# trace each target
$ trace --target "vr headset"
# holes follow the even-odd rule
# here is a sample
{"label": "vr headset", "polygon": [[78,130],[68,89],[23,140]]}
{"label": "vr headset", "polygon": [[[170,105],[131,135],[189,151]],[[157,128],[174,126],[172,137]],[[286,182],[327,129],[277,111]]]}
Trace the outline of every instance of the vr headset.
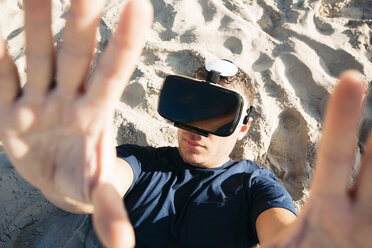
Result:
{"label": "vr headset", "polygon": [[234,76],[238,72],[238,68],[231,62],[226,60],[219,60],[206,64],[208,75],[206,80],[199,80],[189,77],[174,75],[167,76],[164,81],[159,97],[158,112],[164,118],[174,123],[175,126],[201,135],[206,137],[210,134],[225,137],[233,134],[235,130],[243,125],[248,123],[250,114],[253,106],[248,107],[245,97],[234,91],[225,88],[217,84],[221,76],[226,77]]}

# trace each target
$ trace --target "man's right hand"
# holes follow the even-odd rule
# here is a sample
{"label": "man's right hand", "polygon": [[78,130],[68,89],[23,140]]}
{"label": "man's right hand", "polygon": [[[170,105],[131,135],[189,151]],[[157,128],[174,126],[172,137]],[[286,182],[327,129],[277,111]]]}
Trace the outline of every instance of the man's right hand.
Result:
{"label": "man's right hand", "polygon": [[[150,26],[152,18],[152,7],[147,0],[132,0],[126,6],[120,19],[116,33],[100,60],[88,88],[84,86],[91,63],[95,46],[96,31],[104,1],[100,0],[73,0],[68,15],[59,55],[55,54],[54,41],[51,29],[51,1],[39,0],[24,0],[25,18],[27,73],[27,85],[21,89],[16,66],[7,54],[5,42],[0,39],[0,136],[7,154],[16,170],[30,183],[53,198],[58,198],[69,203],[86,205],[98,217],[94,218],[97,230],[103,243],[108,246],[123,245],[131,239],[116,240],[116,244],[110,243],[111,228],[121,226],[120,221],[127,218],[122,206],[123,188],[115,171],[116,157],[112,136],[111,124],[115,106],[133,70],[144,44],[146,31]],[[104,218],[99,217],[103,212],[110,213]]]}

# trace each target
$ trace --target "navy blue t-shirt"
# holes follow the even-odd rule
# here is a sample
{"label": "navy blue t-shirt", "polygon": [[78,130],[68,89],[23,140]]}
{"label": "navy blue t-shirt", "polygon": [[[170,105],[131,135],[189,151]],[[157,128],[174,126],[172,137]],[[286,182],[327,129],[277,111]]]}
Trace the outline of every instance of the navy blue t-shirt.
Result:
{"label": "navy blue t-shirt", "polygon": [[136,247],[188,247],[192,248],[225,247],[250,247],[257,244],[258,240],[255,225],[256,219],[263,211],[275,207],[285,208],[295,213],[292,199],[285,189],[279,184],[272,172],[261,167],[255,163],[247,160],[239,162],[231,160],[219,168],[197,168],[183,162],[177,148],[173,147],[152,148],[133,145],[122,145],[117,148],[117,155],[129,163],[134,173],[134,181],[124,199],[125,204],[136,235]]}

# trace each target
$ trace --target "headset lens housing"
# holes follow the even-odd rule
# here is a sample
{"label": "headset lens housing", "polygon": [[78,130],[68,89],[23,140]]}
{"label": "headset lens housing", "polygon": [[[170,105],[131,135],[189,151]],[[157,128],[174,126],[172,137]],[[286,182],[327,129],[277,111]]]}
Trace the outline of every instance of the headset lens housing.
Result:
{"label": "headset lens housing", "polygon": [[159,98],[158,112],[161,116],[173,122],[178,127],[206,136],[210,133],[219,136],[228,136],[233,133],[241,120],[244,109],[244,100],[242,96],[236,92],[201,80],[175,75],[166,77]]}

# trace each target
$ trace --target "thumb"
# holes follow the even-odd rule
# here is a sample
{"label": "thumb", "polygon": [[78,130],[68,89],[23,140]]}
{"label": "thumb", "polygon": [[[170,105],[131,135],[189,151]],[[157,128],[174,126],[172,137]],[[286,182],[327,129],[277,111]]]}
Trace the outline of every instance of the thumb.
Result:
{"label": "thumb", "polygon": [[135,238],[134,231],[124,206],[123,201],[119,194],[112,185],[101,183],[96,186],[92,193],[92,199],[94,207],[93,224],[96,232],[100,240],[105,247],[112,248],[133,248],[135,245]]}

